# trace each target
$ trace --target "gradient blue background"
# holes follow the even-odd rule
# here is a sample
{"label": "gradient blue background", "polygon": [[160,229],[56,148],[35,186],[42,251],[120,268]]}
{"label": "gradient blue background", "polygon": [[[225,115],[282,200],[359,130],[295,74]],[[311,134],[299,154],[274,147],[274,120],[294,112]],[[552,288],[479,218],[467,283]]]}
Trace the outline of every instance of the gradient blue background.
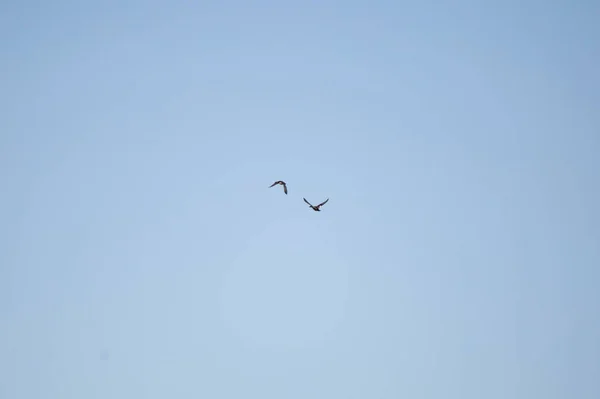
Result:
{"label": "gradient blue background", "polygon": [[[0,68],[0,395],[1,399],[295,398],[600,399],[600,4],[592,1],[505,1],[501,2],[299,1],[72,1],[5,1],[0,8],[1,59]],[[331,198],[320,214],[310,210],[301,197],[315,203]],[[289,182],[289,195],[268,186],[278,178]]]}

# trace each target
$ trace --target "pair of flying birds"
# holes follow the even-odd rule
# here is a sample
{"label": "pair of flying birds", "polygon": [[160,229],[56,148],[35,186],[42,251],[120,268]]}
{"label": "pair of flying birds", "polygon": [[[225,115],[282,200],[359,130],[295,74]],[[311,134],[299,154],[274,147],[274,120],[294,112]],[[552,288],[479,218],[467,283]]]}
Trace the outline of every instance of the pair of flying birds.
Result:
{"label": "pair of flying birds", "polygon": [[[320,208],[322,206],[326,203],[328,202],[329,198],[327,199],[323,202],[317,205],[316,206],[311,204],[304,198],[303,197],[304,202],[305,202],[315,211],[321,211]],[[276,185],[282,185],[283,187],[284,192],[287,196],[288,192],[286,182],[282,181],[276,181],[268,188],[270,188]]]}

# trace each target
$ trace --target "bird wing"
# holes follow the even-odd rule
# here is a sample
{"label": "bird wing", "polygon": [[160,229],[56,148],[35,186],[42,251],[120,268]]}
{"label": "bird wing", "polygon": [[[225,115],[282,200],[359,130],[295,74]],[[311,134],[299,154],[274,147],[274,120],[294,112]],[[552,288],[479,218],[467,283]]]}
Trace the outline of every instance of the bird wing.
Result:
{"label": "bird wing", "polygon": [[285,183],[283,183],[284,192],[287,196],[288,192],[287,187]]}
{"label": "bird wing", "polygon": [[328,199],[326,199],[326,200],[317,206],[318,207],[319,207],[325,204],[330,200]]}
{"label": "bird wing", "polygon": [[311,205],[305,198],[303,198],[304,202],[305,202],[310,206],[312,207],[312,203]]}
{"label": "bird wing", "polygon": [[279,182],[276,182],[274,183],[270,186],[268,187],[270,188],[277,184]]}

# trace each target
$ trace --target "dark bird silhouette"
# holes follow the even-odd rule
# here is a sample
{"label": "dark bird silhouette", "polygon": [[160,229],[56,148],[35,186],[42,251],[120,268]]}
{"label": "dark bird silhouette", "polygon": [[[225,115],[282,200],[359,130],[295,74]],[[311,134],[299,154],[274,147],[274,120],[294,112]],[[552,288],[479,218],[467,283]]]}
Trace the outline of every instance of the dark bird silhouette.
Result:
{"label": "dark bird silhouette", "polygon": [[286,195],[288,194],[287,187],[286,183],[283,181],[276,181],[270,186],[268,187],[270,188],[278,184],[283,186],[284,192]]}
{"label": "dark bird silhouette", "polygon": [[320,211],[320,207],[327,203],[329,199],[329,198],[323,202],[315,206],[314,206],[308,202],[305,198],[302,199],[315,211]]}

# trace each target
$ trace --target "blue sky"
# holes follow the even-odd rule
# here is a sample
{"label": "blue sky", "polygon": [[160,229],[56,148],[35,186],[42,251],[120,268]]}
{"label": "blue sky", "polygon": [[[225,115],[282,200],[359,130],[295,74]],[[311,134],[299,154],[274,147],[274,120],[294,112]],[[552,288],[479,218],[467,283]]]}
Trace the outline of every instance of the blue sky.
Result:
{"label": "blue sky", "polygon": [[[373,1],[85,2],[4,2],[1,9],[0,172],[0,397],[9,399],[128,398],[492,398],[600,398],[600,211],[600,74],[600,5],[592,1],[418,2]],[[289,195],[268,186],[279,178],[288,182]],[[301,199],[315,203],[331,198],[318,214]]]}

